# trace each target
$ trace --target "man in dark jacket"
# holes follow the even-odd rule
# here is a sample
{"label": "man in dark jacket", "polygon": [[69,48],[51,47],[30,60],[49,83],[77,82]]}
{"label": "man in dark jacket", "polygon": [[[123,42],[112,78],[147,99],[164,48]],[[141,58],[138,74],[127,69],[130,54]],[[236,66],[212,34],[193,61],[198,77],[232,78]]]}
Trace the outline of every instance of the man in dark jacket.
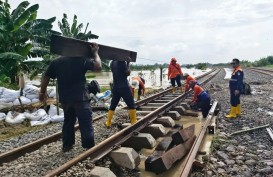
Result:
{"label": "man in dark jacket", "polygon": [[239,115],[241,114],[240,93],[241,94],[243,86],[243,82],[244,74],[242,70],[239,65],[240,63],[239,59],[235,58],[236,59],[233,59],[231,64],[234,69],[233,74],[232,72],[231,78],[229,82],[230,95],[231,109],[229,114],[225,116],[227,117],[225,118],[235,118]]}
{"label": "man in dark jacket", "polygon": [[95,145],[94,138],[94,132],[92,124],[92,112],[90,106],[90,96],[87,88],[85,74],[88,70],[101,70],[101,61],[98,55],[98,44],[92,44],[91,49],[93,55],[93,59],[86,58],[82,57],[61,57],[52,61],[49,66],[43,77],[39,96],[39,100],[43,102],[45,101],[46,89],[49,82],[50,78],[54,79],[57,78],[58,90],[59,96],[59,100],[62,105],[64,112],[64,122],[62,130],[63,152],[69,151],[75,143],[75,136],[74,127],[76,120],[77,116],[80,128],[82,145],[83,148],[90,148]]}

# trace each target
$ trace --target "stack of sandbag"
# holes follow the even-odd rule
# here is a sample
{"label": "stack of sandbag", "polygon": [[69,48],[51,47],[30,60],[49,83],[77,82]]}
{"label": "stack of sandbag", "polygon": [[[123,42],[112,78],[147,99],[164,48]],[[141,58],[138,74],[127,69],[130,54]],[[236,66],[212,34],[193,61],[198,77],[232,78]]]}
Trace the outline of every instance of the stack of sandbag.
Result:
{"label": "stack of sandbag", "polygon": [[63,109],[60,108],[59,111],[59,115],[57,115],[57,107],[54,105],[50,105],[50,109],[49,109],[48,113],[51,117],[51,122],[63,122],[64,120],[64,114]]}
{"label": "stack of sandbag", "polygon": [[8,108],[13,106],[13,102],[20,96],[20,92],[19,90],[17,91],[0,87],[0,109]]}
{"label": "stack of sandbag", "polygon": [[44,125],[49,124],[51,120],[51,118],[46,112],[44,109],[38,109],[38,110],[31,113],[27,112],[25,114],[26,118],[30,120],[30,122],[31,126]]}
{"label": "stack of sandbag", "polygon": [[56,98],[56,88],[54,87],[48,87],[47,90],[47,94],[49,98]]}
{"label": "stack of sandbag", "polygon": [[0,113],[0,121],[5,120],[6,116],[6,114],[1,112]]}
{"label": "stack of sandbag", "polygon": [[6,122],[12,124],[18,124],[23,122],[26,118],[24,113],[20,113],[11,111],[9,111],[5,119]]}
{"label": "stack of sandbag", "polygon": [[[31,100],[27,98],[24,96],[20,96],[20,97],[14,100],[13,103],[14,106],[17,106],[22,104],[23,105],[27,105],[31,104]],[[21,100],[21,104],[20,102]]]}
{"label": "stack of sandbag", "polygon": [[39,102],[39,98],[38,100],[39,94],[39,88],[35,86],[28,84],[24,87],[23,91],[23,95],[24,93],[25,97],[31,100],[31,103],[34,103]]}

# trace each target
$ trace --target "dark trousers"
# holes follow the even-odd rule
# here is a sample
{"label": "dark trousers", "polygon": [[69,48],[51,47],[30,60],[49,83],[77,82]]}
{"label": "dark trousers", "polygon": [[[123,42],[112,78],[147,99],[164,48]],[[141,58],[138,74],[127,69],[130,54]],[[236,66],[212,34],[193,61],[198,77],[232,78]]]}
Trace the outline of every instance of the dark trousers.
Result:
{"label": "dark trousers", "polygon": [[88,101],[84,101],[86,102],[72,103],[62,103],[62,105],[64,112],[64,122],[62,130],[62,133],[63,147],[69,147],[75,144],[75,134],[74,127],[76,120],[76,116],[78,119],[81,135],[82,148],[90,148],[94,146],[95,145],[94,138],[94,130],[92,124],[92,112],[90,106],[90,102]]}
{"label": "dark trousers", "polygon": [[177,84],[179,88],[181,85],[181,75],[177,75],[175,78],[171,78],[171,83],[174,88],[175,86],[175,81]]}
{"label": "dark trousers", "polygon": [[206,118],[208,114],[211,107],[210,104],[210,98],[207,98],[209,99],[199,101],[197,102],[197,106],[199,109],[200,107],[202,112],[203,118]]}
{"label": "dark trousers", "polygon": [[230,99],[231,105],[235,107],[239,104],[240,104],[240,93],[237,95],[234,94],[235,90],[230,90]]}
{"label": "dark trousers", "polygon": [[127,105],[129,109],[136,109],[134,100],[133,95],[129,87],[124,87],[126,88],[113,88],[112,93],[112,98],[110,108],[110,110],[114,111],[118,104],[120,100],[120,98],[124,98],[123,99]]}
{"label": "dark trousers", "polygon": [[138,93],[139,97],[142,93],[142,87],[139,86]]}

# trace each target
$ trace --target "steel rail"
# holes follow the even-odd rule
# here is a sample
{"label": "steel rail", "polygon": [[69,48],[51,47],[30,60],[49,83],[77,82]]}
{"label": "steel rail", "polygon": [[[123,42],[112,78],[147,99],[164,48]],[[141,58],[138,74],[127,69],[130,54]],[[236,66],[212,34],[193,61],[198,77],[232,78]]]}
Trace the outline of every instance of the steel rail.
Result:
{"label": "steel rail", "polygon": [[273,76],[272,72],[273,74],[273,71],[271,70],[269,70],[257,68],[248,68],[249,70],[263,74]]}
{"label": "steel rail", "polygon": [[[38,149],[42,146],[46,144],[48,144],[54,142],[58,140],[62,137],[62,132],[60,131],[58,132],[53,134],[49,136],[42,138],[30,143],[24,145],[20,147],[15,148],[11,150],[0,154],[0,166],[2,163],[6,163],[16,159],[24,154],[32,152]],[[137,102],[136,103],[137,107],[139,107],[160,97],[163,96],[171,91],[171,88],[170,88],[144,99]],[[196,79],[200,79],[210,74],[215,71],[215,69],[203,74],[197,77],[196,78]],[[101,114],[103,115],[98,116],[93,119],[93,123],[94,122],[102,118],[108,114]],[[79,125],[77,124],[74,129],[76,132],[79,128]],[[125,106],[121,108],[126,110],[127,106]]]}
{"label": "steel rail", "polygon": [[[158,116],[162,115],[169,110],[174,106],[178,104],[189,95],[193,91],[189,91],[161,106],[144,117],[133,125],[130,126],[118,132],[92,148],[84,152],[78,156],[72,159],[61,166],[49,172],[44,176],[47,177],[52,177],[60,174],[68,169],[72,166],[79,162],[84,160],[89,157],[94,162],[98,160],[109,153],[110,152],[128,139],[136,132],[138,132],[147,126],[151,124]],[[215,71],[215,73],[206,80],[201,83],[202,85],[208,82],[209,81],[218,74],[220,70],[219,71]]]}
{"label": "steel rail", "polygon": [[203,140],[205,134],[207,130],[208,125],[209,125],[214,114],[214,111],[217,105],[217,101],[214,101],[214,102],[210,110],[205,122],[202,127],[201,131],[198,136],[193,145],[188,155],[186,160],[186,164],[181,171],[180,176],[181,177],[187,177],[190,173],[192,166],[192,165],[194,161],[201,144]]}

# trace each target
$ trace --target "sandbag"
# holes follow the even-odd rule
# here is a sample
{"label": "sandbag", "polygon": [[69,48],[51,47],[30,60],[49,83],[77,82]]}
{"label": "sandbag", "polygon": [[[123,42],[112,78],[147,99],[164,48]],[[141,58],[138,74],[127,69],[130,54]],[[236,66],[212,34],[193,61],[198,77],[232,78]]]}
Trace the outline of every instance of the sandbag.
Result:
{"label": "sandbag", "polygon": [[27,113],[26,111],[25,116],[26,118],[32,121],[37,121],[41,119],[43,118],[41,117],[48,116],[45,110],[43,109],[38,109],[38,110],[32,113]]}
{"label": "sandbag", "polygon": [[24,113],[21,113],[9,111],[5,119],[6,122],[12,124],[17,124],[22,123],[25,119],[26,118]]}
{"label": "sandbag", "polygon": [[48,92],[48,97],[51,98],[56,98],[56,90],[51,91],[49,94]]}
{"label": "sandbag", "polygon": [[37,98],[35,98],[31,100],[31,103],[38,103],[39,101],[39,99]]}
{"label": "sandbag", "polygon": [[0,121],[5,120],[6,116],[6,114],[1,112],[0,113]]}
{"label": "sandbag", "polygon": [[61,115],[55,115],[51,117],[51,121],[52,123],[59,122],[63,122],[64,120],[64,114],[59,114]]}
{"label": "sandbag", "polygon": [[13,105],[12,101],[11,103],[1,103],[0,101],[0,110],[7,108],[9,108],[13,106]]}
{"label": "sandbag", "polygon": [[29,84],[25,86],[23,90],[23,93],[27,95],[39,95],[39,88],[33,85]]}
{"label": "sandbag", "polygon": [[18,90],[19,91],[4,88],[1,95],[1,98],[11,98],[15,99],[19,97],[20,95],[20,91]]}
{"label": "sandbag", "polygon": [[[25,105],[31,104],[31,100],[23,96],[21,96],[20,99],[22,104]],[[17,99],[13,101],[13,105],[16,105],[14,106],[19,105],[20,105],[20,103],[19,99]]]}
{"label": "sandbag", "polygon": [[34,121],[30,121],[31,126],[45,125],[50,123],[51,119],[51,117],[47,115],[43,116],[40,120]]}
{"label": "sandbag", "polygon": [[13,99],[15,98],[0,98],[0,104],[5,103],[12,103],[13,106],[13,103],[12,102],[17,98]]}
{"label": "sandbag", "polygon": [[40,95],[30,94],[26,94],[25,97],[31,100],[33,99],[37,99],[39,96]]}
{"label": "sandbag", "polygon": [[[50,107],[48,113],[52,118],[54,116],[57,115],[57,107],[54,105],[50,105]],[[63,109],[59,108],[59,113],[60,115],[64,114]]]}

